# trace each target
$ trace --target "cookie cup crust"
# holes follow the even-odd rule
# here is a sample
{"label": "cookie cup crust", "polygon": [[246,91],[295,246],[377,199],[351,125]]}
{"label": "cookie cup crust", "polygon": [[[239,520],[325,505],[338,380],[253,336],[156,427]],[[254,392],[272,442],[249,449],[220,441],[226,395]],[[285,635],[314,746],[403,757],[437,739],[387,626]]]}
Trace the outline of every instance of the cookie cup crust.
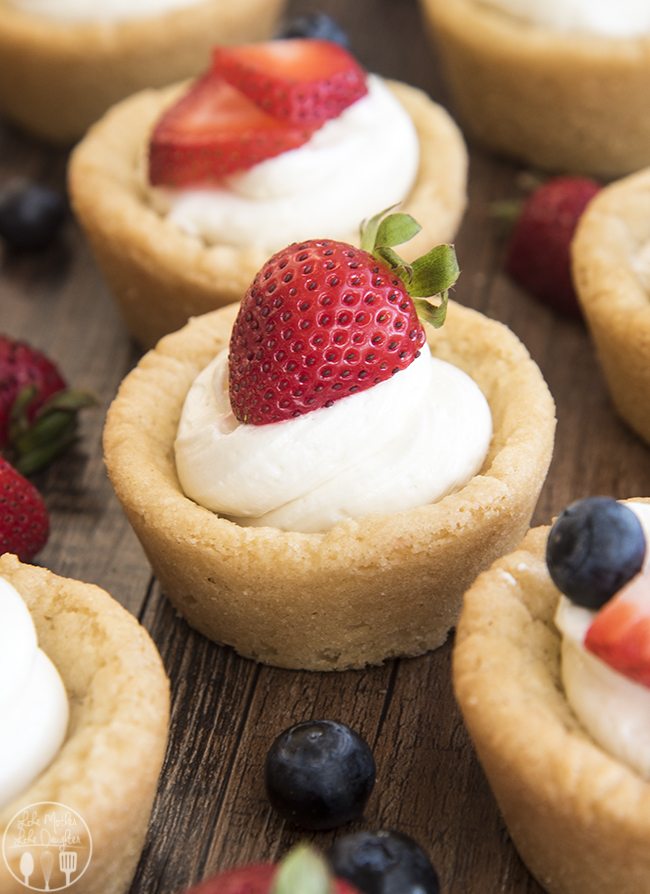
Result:
{"label": "cookie cup crust", "polygon": [[103,23],[89,22],[63,23],[10,8],[4,0],[0,0],[0,112],[35,135],[53,142],[65,144],[77,140],[111,105],[145,87],[159,87],[196,74],[208,65],[211,48],[217,43],[234,43],[269,37],[286,0],[239,0],[229,3],[218,0],[200,0],[186,7],[142,18]]}
{"label": "cookie cup crust", "polygon": [[[54,760],[33,785],[0,811],[0,837],[17,811],[37,802],[57,802],[77,811],[88,825],[93,841],[93,852],[89,867],[73,889],[80,894],[123,894],[127,891],[141,854],[166,744],[169,712],[169,686],[158,652],[143,627],[106,592],[93,585],[57,576],[45,569],[20,563],[16,557],[6,554],[0,557],[0,574],[16,588],[29,607],[41,646],[59,670],[69,697],[70,719],[66,740]],[[0,859],[0,891],[4,894],[18,894],[26,889],[9,874],[4,861]]]}
{"label": "cookie cup crust", "polygon": [[650,164],[650,119],[646,113],[648,88],[650,81],[650,36],[618,39],[574,33],[566,34],[544,27],[534,26],[473,0],[421,0],[423,14],[441,59],[461,117],[469,132],[487,147],[530,164],[552,170],[618,177]]}
{"label": "cookie cup crust", "polygon": [[[241,248],[224,245],[207,246],[201,239],[185,234],[151,208],[144,194],[140,170],[149,132],[162,112],[186,87],[178,86],[167,91],[146,91],[120,104],[91,130],[72,156],[69,175],[70,190],[74,209],[87,235],[99,265],[115,297],[129,331],[143,347],[152,347],[163,335],[182,327],[187,319],[239,300],[270,253],[255,247]],[[420,142],[421,158],[416,182],[403,207],[421,223],[424,231],[408,245],[413,257],[436,243],[453,239],[466,204],[467,155],[462,136],[448,114],[421,91],[401,83],[391,82],[390,86],[413,120]],[[344,240],[359,243],[356,231]]]}
{"label": "cookie cup crust", "polygon": [[644,262],[648,270],[646,285],[634,269],[634,259],[643,248],[650,258],[650,168],[603,189],[588,207],[581,221],[572,246],[574,280],[582,309],[595,344],[612,400],[619,414],[636,433],[650,443],[650,278],[650,261]]}
{"label": "cookie cup crust", "polygon": [[478,313],[451,303],[447,324],[429,337],[433,353],[470,373],[485,393],[493,413],[494,435],[484,467],[465,487],[441,500],[405,512],[344,522],[321,534],[286,532],[270,527],[242,527],[192,502],[180,491],[172,448],[184,399],[195,376],[228,341],[237,304],[192,320],[186,327],[162,340],[124,381],[109,412],[104,437],[106,463],[114,488],[167,596],[193,627],[218,642],[233,646],[242,655],[276,666],[320,670],[339,670],[377,664],[396,656],[415,655],[441,645],[457,617],[462,593],[480,570],[519,541],[529,522],[551,458],[554,434],[554,404],[541,374],[513,332]]}
{"label": "cookie cup crust", "polygon": [[560,594],[547,573],[545,553],[549,527],[531,529],[517,551],[498,560],[489,570],[480,575],[465,597],[457,632],[453,660],[454,689],[470,736],[517,850],[537,880],[551,894],[635,894],[650,890],[650,784],[598,747],[581,727],[564,696],[560,673],[560,637],[553,620]]}

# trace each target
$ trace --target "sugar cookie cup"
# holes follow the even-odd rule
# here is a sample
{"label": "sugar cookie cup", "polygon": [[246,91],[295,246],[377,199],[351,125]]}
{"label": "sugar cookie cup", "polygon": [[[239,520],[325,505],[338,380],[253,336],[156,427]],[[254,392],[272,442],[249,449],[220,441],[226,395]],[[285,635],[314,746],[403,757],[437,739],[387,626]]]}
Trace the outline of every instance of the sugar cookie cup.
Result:
{"label": "sugar cookie cup", "polygon": [[650,170],[645,170],[606,188],[598,195],[581,220],[572,247],[574,279],[579,300],[596,347],[611,397],[618,412],[625,422],[646,441],[650,444],[650,218],[647,211],[650,206]]}
{"label": "sugar cookie cup", "polygon": [[560,673],[560,636],[553,622],[559,595],[546,569],[545,552],[549,526],[532,529],[516,552],[499,559],[487,572],[481,574],[465,596],[453,656],[454,689],[467,727],[514,844],[533,875],[550,894],[632,894],[650,890],[650,855],[647,844],[650,828],[650,784],[600,748],[582,728],[564,696]]}
{"label": "sugar cookie cup", "polygon": [[[76,811],[86,823],[92,838],[92,858],[85,873],[74,888],[82,894],[123,894],[127,891],[141,854],[166,744],[169,712],[169,685],[158,653],[143,627],[108,594],[96,586],[57,576],[42,568],[21,564],[16,557],[6,554],[0,557],[0,575],[16,588],[26,602],[36,626],[40,646],[57,666],[69,697],[70,719],[65,743],[49,767],[19,796],[0,811],[0,841],[14,815],[25,807],[42,802],[55,802]],[[11,876],[4,861],[0,859],[0,892],[16,894],[26,888]]]}
{"label": "sugar cookie cup", "polygon": [[[164,335],[181,327],[189,318],[239,300],[269,254],[260,248],[243,249],[225,245],[207,246],[201,239],[184,234],[172,223],[165,220],[147,202],[142,190],[139,170],[148,134],[164,107],[176,99],[182,87],[164,91],[142,93],[115,107],[88,135],[74,153],[70,168],[70,188],[73,206],[131,334],[143,347],[151,347]],[[408,252],[454,238],[466,201],[467,155],[461,134],[446,112],[420,91],[398,82],[390,86],[411,117],[419,135],[421,155],[416,183],[402,207],[420,222],[424,231],[409,244]],[[358,244],[358,234],[352,232],[346,240]]]}
{"label": "sugar cookie cup", "polygon": [[573,33],[567,34],[529,24],[475,0],[421,0],[423,14],[438,52],[462,121],[469,132],[487,148],[548,170],[616,177],[650,164],[650,120],[646,113],[648,84],[650,80],[650,35],[636,38],[613,38]]}
{"label": "sugar cookie cup", "polygon": [[276,666],[317,670],[339,670],[380,663],[395,656],[416,655],[441,645],[456,620],[463,592],[479,571],[518,542],[527,527],[550,462],[554,436],[554,404],[540,372],[514,334],[504,326],[452,302],[445,327],[429,334],[433,354],[458,366],[473,377],[490,402],[495,433],[482,471],[460,490],[433,504],[386,516],[371,516],[338,524],[323,534],[290,533],[267,527],[242,527],[205,509],[183,496],[177,478],[172,450],[182,406],[193,378],[228,341],[238,306],[230,306],[191,321],[185,328],[163,339],[125,380],[108,414],[104,437],[106,463],[113,486],[168,598],[193,627],[215,641],[234,647],[241,655]]}
{"label": "sugar cookie cup", "polygon": [[156,15],[111,22],[80,22],[66,23],[22,12],[0,3],[0,113],[35,135],[52,142],[66,144],[74,141],[114,103],[146,87],[160,87],[195,74],[207,66],[214,43],[233,43],[269,37],[286,0],[239,0],[233,4],[219,0],[198,0],[192,4]]}

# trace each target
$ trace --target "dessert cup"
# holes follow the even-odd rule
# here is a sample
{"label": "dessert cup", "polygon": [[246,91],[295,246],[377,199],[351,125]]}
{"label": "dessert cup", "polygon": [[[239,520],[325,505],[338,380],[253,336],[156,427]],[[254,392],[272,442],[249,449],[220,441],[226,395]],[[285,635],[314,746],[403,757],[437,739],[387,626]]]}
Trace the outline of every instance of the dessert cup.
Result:
{"label": "dessert cup", "polygon": [[428,24],[461,117],[469,132],[488,148],[545,169],[608,176],[624,175],[650,163],[650,121],[646,113],[648,81],[650,77],[650,37],[614,38],[577,33],[563,33],[544,27],[530,25],[476,0],[421,0],[424,17]]}
{"label": "dessert cup", "polygon": [[[147,203],[142,191],[140,168],[148,134],[161,113],[184,89],[178,87],[163,91],[145,91],[119,105],[97,124],[75,151],[70,168],[70,188],[74,208],[90,242],[99,265],[117,301],[129,331],[144,348],[153,346],[161,336],[182,326],[188,318],[240,300],[254,276],[269,256],[269,251],[258,248],[243,249],[224,245],[207,246],[201,239],[185,234],[163,218]],[[423,232],[408,245],[408,251],[417,253],[419,247],[453,239],[465,206],[467,159],[462,136],[446,112],[418,90],[398,82],[390,85],[412,118],[420,140],[421,160],[416,182],[403,207],[423,225]],[[346,240],[358,244],[358,234],[352,232]],[[325,237],[328,233],[308,234]]]}
{"label": "dessert cup", "polygon": [[457,631],[453,662],[454,688],[468,729],[515,846],[532,873],[550,894],[635,894],[650,890],[650,855],[646,846],[650,830],[650,785],[629,768],[602,750],[583,729],[564,696],[560,673],[560,637],[553,620],[560,595],[547,572],[545,554],[549,526],[532,529],[517,551],[500,559],[479,577],[466,595]]}
{"label": "dessert cup", "polygon": [[232,646],[242,655],[276,666],[320,670],[339,670],[377,664],[395,656],[416,655],[441,645],[457,618],[462,594],[481,569],[518,542],[527,527],[551,459],[554,433],[554,404],[540,372],[514,334],[503,325],[451,302],[446,326],[436,331],[427,329],[433,354],[469,372],[484,393],[492,410],[494,433],[483,469],[463,487],[437,502],[398,513],[366,517],[337,524],[326,533],[312,534],[238,525],[190,501],[180,490],[174,463],[173,445],[184,399],[196,375],[229,340],[237,304],[192,320],[181,330],[163,339],[125,380],[108,414],[104,440],[106,463],[114,488],[168,598],[193,627],[217,642]]}
{"label": "dessert cup", "polygon": [[187,6],[155,15],[112,22],[62,22],[18,11],[0,0],[0,112],[35,135],[53,142],[65,144],[75,140],[114,103],[146,87],[159,87],[193,75],[206,68],[214,43],[235,43],[269,36],[284,5],[284,0],[240,0],[233,4],[220,0],[199,0]]}
{"label": "dessert cup", "polygon": [[[67,690],[70,706],[70,719],[66,740],[52,763],[20,796],[0,810],[0,835],[4,834],[15,813],[34,803],[55,802],[76,811],[86,821],[93,841],[92,858],[87,870],[74,887],[81,894],[125,894],[135,870],[144,841],[166,743],[169,708],[168,682],[157,651],[143,628],[107,593],[93,585],[59,577],[42,568],[21,564],[16,557],[6,554],[0,557],[0,575],[16,588],[27,604],[37,629],[40,646],[56,665]],[[4,894],[17,894],[26,888],[9,874],[4,861],[0,860],[0,891]]]}
{"label": "dessert cup", "polygon": [[650,220],[648,216],[648,204],[650,200],[650,170],[645,170],[603,190],[588,208],[580,223],[572,246],[574,279],[580,303],[595,344],[612,400],[619,414],[636,433],[650,443]]}

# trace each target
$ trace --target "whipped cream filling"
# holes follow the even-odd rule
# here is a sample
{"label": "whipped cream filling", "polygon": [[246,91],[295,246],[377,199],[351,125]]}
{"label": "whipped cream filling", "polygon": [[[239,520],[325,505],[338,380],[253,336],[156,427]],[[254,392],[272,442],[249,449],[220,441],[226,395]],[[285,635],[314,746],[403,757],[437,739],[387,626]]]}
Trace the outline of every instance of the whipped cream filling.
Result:
{"label": "whipped cream filling", "polygon": [[637,36],[650,32],[650,4],[645,0],[570,0],[477,0],[481,5],[490,7],[534,26],[544,27],[561,32],[575,32],[615,38]]}
{"label": "whipped cream filling", "polygon": [[144,185],[151,206],[181,230],[210,244],[225,244],[237,247],[255,247],[270,253],[292,242],[322,236],[354,242],[361,221],[402,201],[409,194],[417,176],[419,161],[419,144],[416,130],[407,112],[379,77],[368,76],[368,94],[346,109],[338,118],[328,121],[302,146],[256,165],[252,169],[227,177],[220,186],[181,190]]}
{"label": "whipped cream filling", "polygon": [[89,21],[104,22],[118,20],[149,17],[164,13],[170,10],[196,5],[200,0],[101,0],[30,0],[7,0],[9,5],[22,12],[35,15],[64,23]]}
{"label": "whipped cream filling", "polygon": [[193,501],[242,525],[264,525],[291,531],[324,532],[340,521],[366,515],[394,513],[434,501],[464,484],[482,468],[492,434],[491,414],[485,397],[471,378],[455,366],[432,357],[426,344],[419,357],[391,378],[364,391],[342,398],[332,405],[283,422],[257,426],[239,423],[231,410],[228,393],[228,351],[222,351],[198,376],[187,395],[175,444],[177,470],[182,489]]}
{"label": "whipped cream filling", "polygon": [[68,725],[69,707],[65,689],[56,667],[38,646],[37,635],[29,610],[16,590],[5,579],[0,578],[0,713],[0,808],[9,803],[28,787],[50,763],[62,746]]}
{"label": "whipped cream filling", "polygon": [[[561,674],[566,697],[574,713],[595,742],[612,755],[646,778],[650,779],[650,689],[629,679],[610,667],[584,648],[584,639],[596,613],[576,605],[566,597],[561,596],[554,622],[562,634],[562,654]],[[627,503],[641,521],[648,546],[643,570],[650,568],[650,504]]]}

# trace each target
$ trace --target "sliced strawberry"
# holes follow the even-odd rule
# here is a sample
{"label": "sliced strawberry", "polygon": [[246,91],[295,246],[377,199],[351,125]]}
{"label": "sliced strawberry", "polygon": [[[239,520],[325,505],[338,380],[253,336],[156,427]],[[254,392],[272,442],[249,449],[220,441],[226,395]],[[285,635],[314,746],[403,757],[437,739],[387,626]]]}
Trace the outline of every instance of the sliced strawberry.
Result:
{"label": "sliced strawberry", "polygon": [[366,76],[364,71],[347,51],[337,44],[324,40],[290,39],[232,47],[219,47],[213,53],[213,71],[245,94],[261,108],[277,118],[298,125],[317,127],[330,119],[337,117],[342,111],[367,93]]}
{"label": "sliced strawberry", "polygon": [[164,114],[156,126],[151,139],[149,157],[149,177],[152,185],[185,186],[213,183],[234,172],[247,169],[265,160],[302,145],[308,140],[312,132],[311,128],[291,126],[268,115],[242,94],[213,73],[209,73],[198,80],[182,98]]}
{"label": "sliced strawberry", "polygon": [[[272,886],[277,874],[277,864],[256,864],[231,870],[204,882],[187,892],[185,894],[273,894]],[[340,879],[333,879],[329,894],[359,894],[352,886]]]}
{"label": "sliced strawberry", "polygon": [[585,647],[611,667],[627,677],[645,686],[650,688],[650,574],[647,573],[636,577],[599,611],[589,629],[585,639]]}
{"label": "sliced strawberry", "polygon": [[299,894],[304,891],[308,891],[312,894],[360,894],[353,886],[343,880],[332,877],[331,870],[323,857],[309,846],[299,844],[290,851],[279,864],[254,864],[229,870],[190,889],[186,894]]}

